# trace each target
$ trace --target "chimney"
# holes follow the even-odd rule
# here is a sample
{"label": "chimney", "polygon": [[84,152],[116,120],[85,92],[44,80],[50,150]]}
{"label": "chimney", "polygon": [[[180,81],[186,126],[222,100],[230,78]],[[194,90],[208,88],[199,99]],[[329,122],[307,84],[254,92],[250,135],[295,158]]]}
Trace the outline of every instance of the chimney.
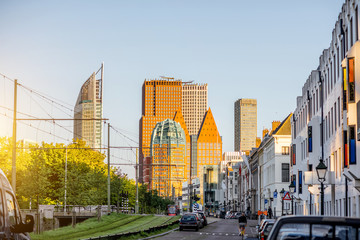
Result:
{"label": "chimney", "polygon": [[265,136],[265,135],[269,133],[269,129],[263,129],[262,138],[263,140]]}

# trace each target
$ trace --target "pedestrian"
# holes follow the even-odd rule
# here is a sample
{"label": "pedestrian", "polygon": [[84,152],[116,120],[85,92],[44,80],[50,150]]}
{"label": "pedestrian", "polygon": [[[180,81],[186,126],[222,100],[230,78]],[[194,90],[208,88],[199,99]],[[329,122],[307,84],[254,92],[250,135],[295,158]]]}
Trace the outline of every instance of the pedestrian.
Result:
{"label": "pedestrian", "polygon": [[269,206],[268,211],[268,216],[270,219],[273,218],[272,210]]}
{"label": "pedestrian", "polygon": [[238,220],[239,224],[239,236],[244,236],[246,224],[247,224],[247,219],[244,212],[243,212],[241,216],[240,216]]}

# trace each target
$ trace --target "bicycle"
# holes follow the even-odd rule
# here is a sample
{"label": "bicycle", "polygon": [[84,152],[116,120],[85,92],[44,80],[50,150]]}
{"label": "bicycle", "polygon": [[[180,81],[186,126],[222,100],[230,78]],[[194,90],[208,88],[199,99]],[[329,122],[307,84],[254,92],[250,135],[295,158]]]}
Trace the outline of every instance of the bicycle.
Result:
{"label": "bicycle", "polygon": [[245,231],[246,224],[241,223],[239,227],[240,229],[240,234],[239,234],[242,238],[242,240],[244,239]]}

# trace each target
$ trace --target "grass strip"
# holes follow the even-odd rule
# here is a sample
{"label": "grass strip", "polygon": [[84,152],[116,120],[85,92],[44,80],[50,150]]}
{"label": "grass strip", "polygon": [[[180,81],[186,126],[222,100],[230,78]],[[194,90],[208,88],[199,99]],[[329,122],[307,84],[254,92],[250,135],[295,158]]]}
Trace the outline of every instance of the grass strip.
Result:
{"label": "grass strip", "polygon": [[[85,221],[81,223],[77,224],[75,228],[72,228],[72,226],[63,227],[58,229],[45,232],[39,235],[32,233],[31,235],[31,239],[36,240],[51,239],[55,240],[66,239],[73,239],[75,240],[93,237],[105,236],[115,234],[126,232],[130,232],[141,231],[154,227],[171,223],[175,221],[180,217],[177,216],[173,217],[165,216],[143,215],[134,215],[118,214],[114,213],[108,216],[103,216],[100,222],[97,221],[97,218],[92,218]],[[143,233],[146,235],[148,233]]]}

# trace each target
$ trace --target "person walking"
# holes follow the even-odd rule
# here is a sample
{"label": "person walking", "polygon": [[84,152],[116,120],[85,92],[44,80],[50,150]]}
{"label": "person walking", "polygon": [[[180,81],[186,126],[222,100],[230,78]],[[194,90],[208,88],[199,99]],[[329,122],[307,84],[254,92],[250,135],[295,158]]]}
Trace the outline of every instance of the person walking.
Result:
{"label": "person walking", "polygon": [[245,229],[247,223],[247,219],[244,212],[243,212],[241,216],[240,216],[238,220],[239,224],[239,236],[240,236],[244,237]]}

